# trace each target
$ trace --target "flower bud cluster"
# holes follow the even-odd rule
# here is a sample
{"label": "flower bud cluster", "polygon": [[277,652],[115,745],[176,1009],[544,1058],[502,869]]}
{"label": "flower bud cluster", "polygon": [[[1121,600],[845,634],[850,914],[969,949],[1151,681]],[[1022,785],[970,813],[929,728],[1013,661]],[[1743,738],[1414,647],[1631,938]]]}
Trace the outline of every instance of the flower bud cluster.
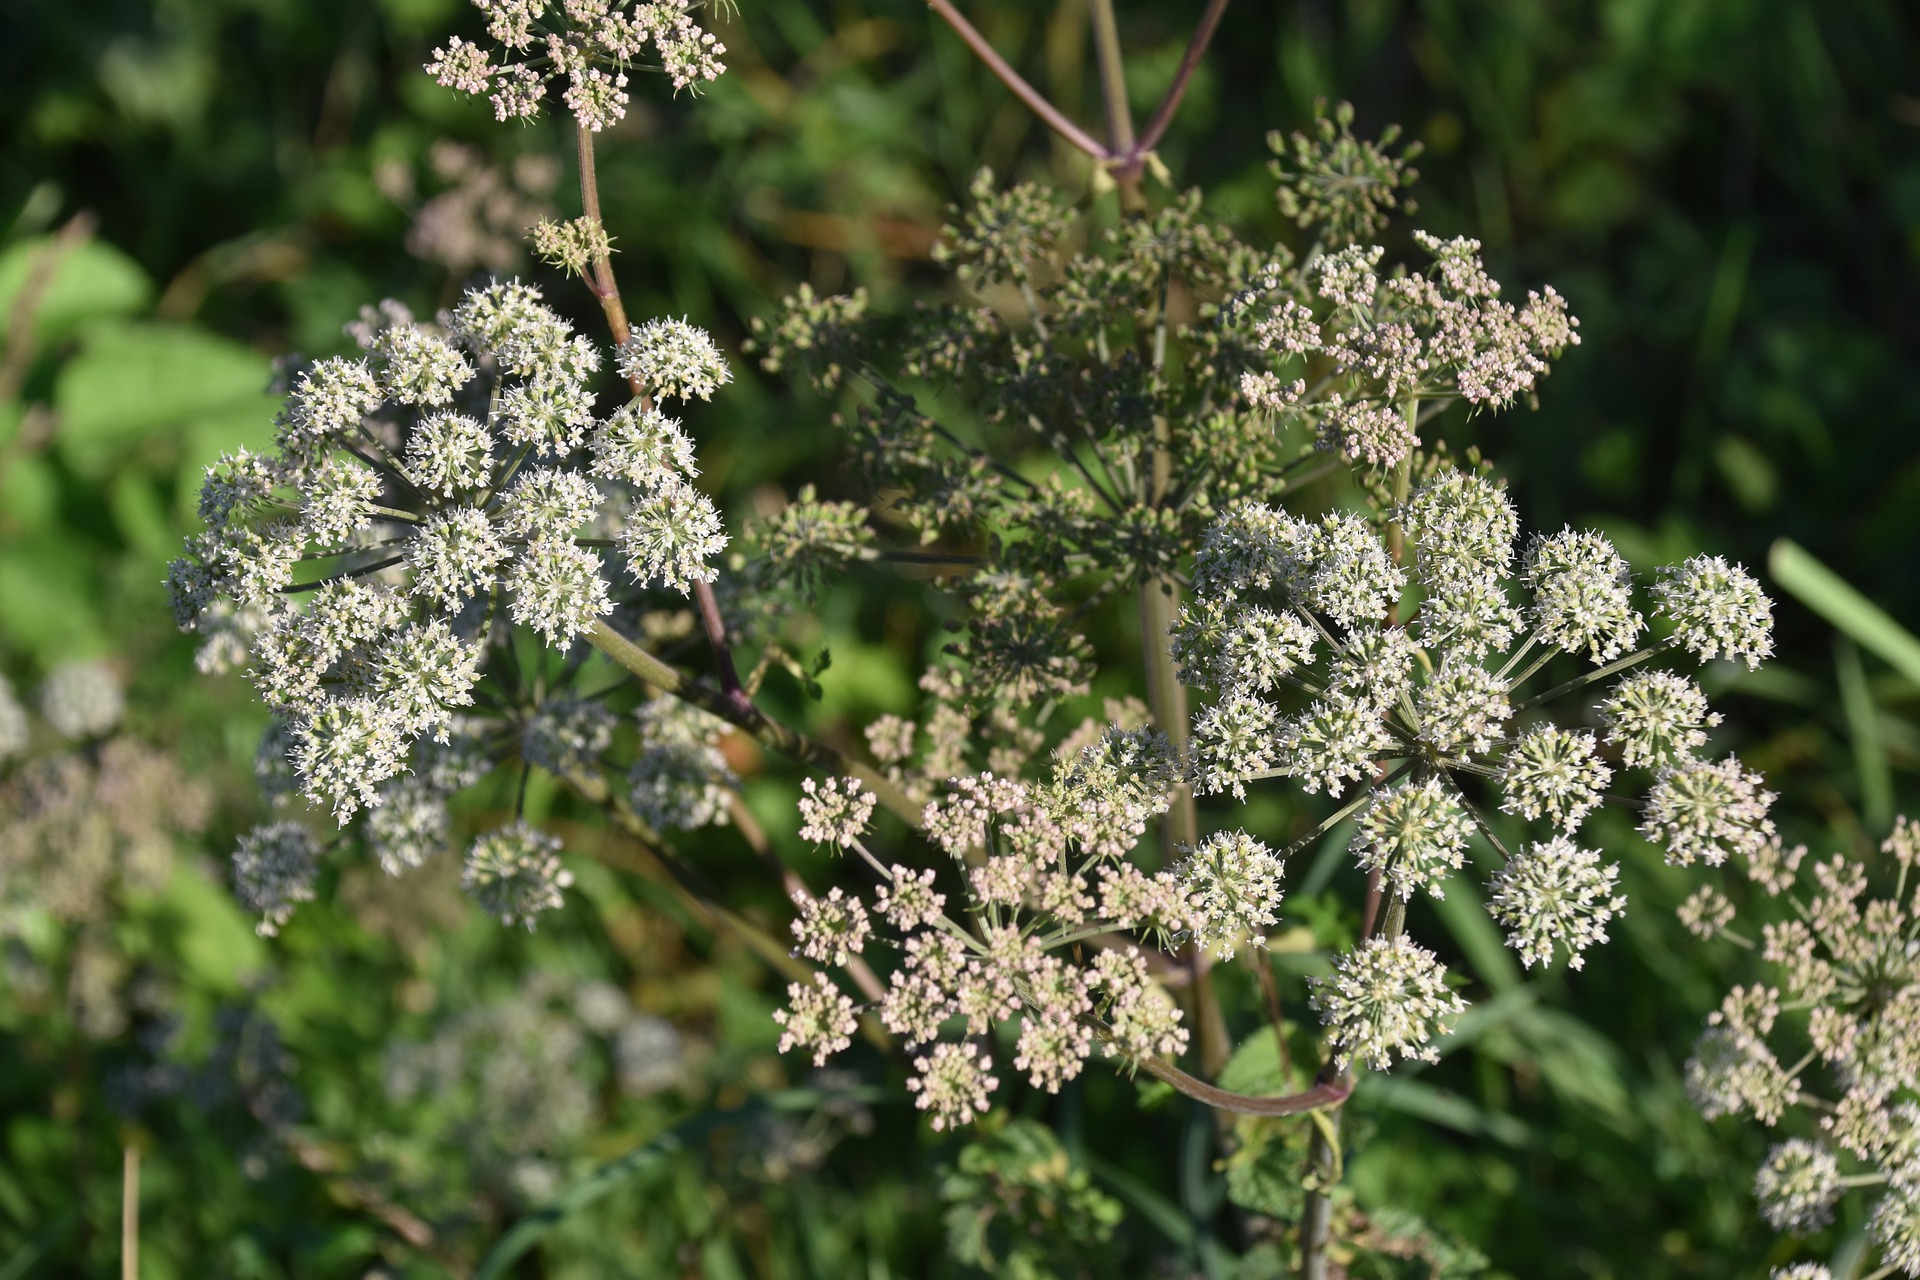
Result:
{"label": "flower bud cluster", "polygon": [[[621,563],[638,586],[683,590],[714,575],[710,561],[726,543],[714,505],[693,487],[693,447],[675,420],[639,399],[597,419],[593,382],[602,354],[526,286],[496,283],[469,291],[437,327],[418,323],[396,303],[354,328],[365,354],[323,360],[298,372],[272,455],[235,452],[208,469],[199,509],[207,524],[168,571],[176,619],[205,638],[206,665],[245,665],[276,720],[275,742],[302,794],[343,826],[359,818],[382,866],[398,875],[449,844],[448,798],[489,771],[503,745],[527,763],[565,776],[596,772],[613,740],[613,717],[596,704],[543,684],[538,694],[518,678],[508,622],[524,627],[564,654],[614,609],[612,569]],[[731,777],[701,730],[676,733],[642,719],[635,789],[649,791],[652,816],[711,822]],[[510,828],[478,840],[468,854],[468,890],[503,921],[526,922],[558,901],[567,876],[538,834]],[[296,841],[283,821],[242,849],[241,893],[272,925],[303,892]],[[702,377],[662,375],[653,395],[709,394],[726,372],[706,335],[673,321],[664,343],[635,340],[622,361],[703,348]],[[509,669],[484,718],[474,716],[480,687],[503,661]],[[510,721],[509,737],[489,736],[492,718]]]}
{"label": "flower bud cluster", "polygon": [[[808,786],[800,806],[808,837],[855,851],[881,879],[873,908],[837,887],[823,897],[799,896],[794,932],[800,956],[839,967],[884,945],[899,956],[875,1013],[887,1029],[920,1049],[909,1085],[937,1128],[968,1123],[988,1110],[999,1083],[991,1058],[970,1040],[1004,1025],[1014,1042],[1013,1068],[1050,1093],[1078,1075],[1097,1048],[1123,1060],[1182,1051],[1187,1038],[1180,1011],[1157,982],[1140,948],[1089,947],[1083,940],[1099,935],[1167,940],[1179,934],[1230,957],[1236,945],[1257,944],[1278,916],[1280,857],[1244,833],[1215,835],[1172,867],[1151,875],[1126,859],[1154,816],[1164,812],[1177,775],[1167,741],[1152,730],[1117,730],[1057,758],[1049,781],[1029,784],[985,773],[952,778],[946,795],[926,806],[926,834],[947,855],[968,911],[949,915],[934,872],[883,865],[865,849],[862,830],[873,798],[850,779]],[[820,1062],[849,1042],[855,1006],[822,976],[790,987],[781,1049],[809,1048]]]}
{"label": "flower bud cluster", "polygon": [[[1481,475],[1442,468],[1414,491],[1395,513],[1412,572],[1389,555],[1389,538],[1358,517],[1339,512],[1314,521],[1250,502],[1226,510],[1205,532],[1194,564],[1194,595],[1172,630],[1183,681],[1216,694],[1194,717],[1188,775],[1197,792],[1245,794],[1248,784],[1269,775],[1293,778],[1307,793],[1362,791],[1352,852],[1397,894],[1442,893],[1445,877],[1461,871],[1483,793],[1514,817],[1551,827],[1551,837],[1522,846],[1494,880],[1492,910],[1526,964],[1546,963],[1557,949],[1577,965],[1625,902],[1614,890],[1618,872],[1572,839],[1622,775],[1640,769],[1652,775],[1642,825],[1676,864],[1751,855],[1772,836],[1768,793],[1736,761],[1704,762],[1693,757],[1716,718],[1693,682],[1667,672],[1629,671],[1599,707],[1606,734],[1529,719],[1522,687],[1556,654],[1611,671],[1646,627],[1625,562],[1601,534],[1571,531],[1535,540],[1515,575],[1518,520],[1504,491]],[[1663,587],[1654,591],[1655,616],[1673,622],[1676,648],[1720,616],[1764,617],[1738,570],[1674,571],[1661,579],[1698,584],[1685,602]],[[1742,651],[1760,651],[1763,635],[1740,640]],[[1352,272],[1364,269],[1365,255],[1348,255]]]}
{"label": "flower bud cluster", "polygon": [[[1503,407],[1532,391],[1567,346],[1579,345],[1578,322],[1552,287],[1531,294],[1520,308],[1500,299],[1500,285],[1485,272],[1476,239],[1445,240],[1417,231],[1414,238],[1433,260],[1425,272],[1380,274],[1384,248],[1351,244],[1318,258],[1307,275],[1309,293],[1290,287],[1284,264],[1272,265],[1235,304],[1252,317],[1253,334],[1268,363],[1242,374],[1240,393],[1253,408],[1310,424],[1319,447],[1379,468],[1397,464],[1421,443],[1409,405],[1460,399],[1479,407]],[[1332,378],[1314,376],[1325,391],[1304,398],[1306,361],[1330,361]],[[1390,203],[1393,183],[1388,175],[1380,185]]]}
{"label": "flower bud cluster", "polygon": [[[1769,1128],[1800,1117],[1806,1133],[1775,1144],[1755,1177],[1755,1192],[1763,1217],[1778,1231],[1804,1236],[1831,1223],[1839,1200],[1852,1188],[1871,1188],[1879,1198],[1867,1225],[1885,1272],[1920,1277],[1920,1018],[1920,901],[1912,898],[1913,826],[1903,815],[1878,858],[1863,862],[1838,855],[1808,864],[1804,848],[1785,850],[1773,836],[1740,863],[1756,893],[1759,953],[1777,984],[1734,988],[1709,1018],[1685,1070],[1688,1092],[1706,1117],[1749,1112]],[[1736,905],[1716,890],[1709,902],[1683,907],[1708,933],[1731,932]],[[1785,895],[1792,901],[1790,915],[1763,909],[1767,901]]]}
{"label": "flower bud cluster", "polygon": [[611,127],[626,115],[630,69],[641,68],[665,73],[677,90],[699,87],[723,74],[725,46],[695,21],[688,0],[558,0],[473,0],[487,19],[487,35],[500,52],[454,36],[424,68],[439,84],[465,94],[488,94],[498,120],[537,118],[552,83],[562,82],[561,99],[582,129],[598,132]]}

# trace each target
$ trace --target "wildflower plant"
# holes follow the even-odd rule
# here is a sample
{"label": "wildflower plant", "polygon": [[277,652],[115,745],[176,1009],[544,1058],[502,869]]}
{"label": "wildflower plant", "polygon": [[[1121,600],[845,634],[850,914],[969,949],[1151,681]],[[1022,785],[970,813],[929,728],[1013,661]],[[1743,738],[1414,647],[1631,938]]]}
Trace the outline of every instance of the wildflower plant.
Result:
{"label": "wildflower plant", "polygon": [[1775,836],[1734,863],[1732,889],[1748,902],[1744,911],[1715,888],[1707,908],[1692,900],[1681,911],[1695,931],[1756,952],[1767,970],[1765,981],[1734,987],[1708,1019],[1686,1068],[1687,1091],[1704,1116],[1748,1115],[1773,1131],[1791,1133],[1776,1143],[1755,1175],[1754,1191],[1763,1217],[1776,1231],[1806,1236],[1830,1224],[1842,1199],[1856,1193],[1873,1198],[1867,1228],[1881,1265],[1872,1275],[1920,1276],[1920,899],[1913,896],[1920,857],[1920,828],[1902,815],[1875,857],[1810,859],[1804,846],[1786,846]]}
{"label": "wildflower plant", "polygon": [[[364,353],[296,368],[273,455],[232,454],[207,471],[200,533],[169,573],[178,622],[204,637],[203,667],[246,666],[274,717],[262,776],[330,817],[390,873],[403,875],[453,839],[448,800],[494,772],[551,773],[664,858],[662,832],[726,822],[736,809],[723,733],[740,733],[810,769],[798,805],[801,836],[839,857],[840,881],[816,892],[783,866],[793,945],[750,937],[788,980],[778,1046],[819,1066],[863,1037],[905,1047],[914,1102],[941,1131],[984,1117],[1014,1080],[1056,1094],[1100,1056],[1226,1111],[1266,1117],[1316,1111],[1300,1249],[1324,1266],[1340,1107],[1357,1072],[1434,1059],[1466,1000],[1440,955],[1406,932],[1409,900],[1440,896],[1488,854],[1487,910],[1525,966],[1582,965],[1626,906],[1616,866],[1584,824],[1602,803],[1626,804],[1675,865],[1778,862],[1768,791],[1739,761],[1706,751],[1717,720],[1696,683],[1656,659],[1761,661],[1771,650],[1770,606],[1751,575],[1715,556],[1694,557],[1641,584],[1603,535],[1571,529],[1521,539],[1517,508],[1474,452],[1457,461],[1433,435],[1442,413],[1499,412],[1531,398],[1580,335],[1565,300],[1549,286],[1508,301],[1472,239],[1413,234],[1414,260],[1393,263],[1375,239],[1399,204],[1413,150],[1355,140],[1344,107],[1284,154],[1277,199],[1312,247],[1249,243],[1207,213],[1198,191],[1148,198],[1153,149],[1220,14],[1212,3],[1162,109],[1136,137],[1107,51],[1108,142],[1093,141],[995,59],[995,70],[1097,168],[1086,201],[980,171],[935,254],[953,276],[948,299],[903,318],[802,288],[752,341],[766,372],[799,371],[839,407],[871,506],[802,492],[733,553],[719,508],[697,487],[697,446],[674,415],[723,393],[733,366],[707,332],[667,316],[630,324],[615,284],[594,175],[594,137],[625,110],[626,68],[650,46],[681,88],[719,71],[682,5],[475,0],[511,63],[454,40],[427,67],[444,85],[491,95],[501,119],[530,116],[555,76],[577,121],[583,216],[535,231],[539,254],[590,286],[613,342],[578,334],[527,284],[490,281],[429,324],[388,303],[351,328]],[[962,606],[953,641],[920,676],[921,713],[867,725],[867,762],[772,721],[753,700],[767,668],[787,663],[780,619],[856,561],[932,568]],[[1350,857],[1368,879],[1356,933],[1309,983],[1326,1051],[1313,1087],[1280,1096],[1239,1094],[1210,1083],[1232,1051],[1212,968],[1255,957],[1287,920],[1291,862],[1351,818]],[[515,806],[467,847],[462,884],[502,924],[534,926],[572,883],[563,848]],[[323,844],[289,811],[240,841],[235,888],[271,933],[314,891]],[[1141,692],[1089,711],[1108,618],[1137,614]],[[1236,809],[1266,786],[1291,789],[1311,820],[1296,839],[1269,842]],[[1813,1221],[1827,1166],[1797,1153],[1774,1172],[1792,1222]],[[705,675],[677,666],[661,601],[689,604],[709,645]],[[930,6],[984,57],[992,51],[946,0]],[[1511,850],[1494,832],[1494,809],[1527,832]],[[752,643],[760,660],[742,680],[733,649]]]}

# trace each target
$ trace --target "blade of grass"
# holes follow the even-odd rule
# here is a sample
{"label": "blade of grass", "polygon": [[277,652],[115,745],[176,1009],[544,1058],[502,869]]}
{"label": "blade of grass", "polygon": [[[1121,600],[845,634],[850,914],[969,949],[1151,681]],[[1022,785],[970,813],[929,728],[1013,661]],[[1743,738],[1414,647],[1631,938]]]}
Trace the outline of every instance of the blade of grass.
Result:
{"label": "blade of grass", "polygon": [[1890,765],[1876,707],[1863,669],[1858,649],[1852,641],[1843,636],[1835,641],[1835,666],[1841,705],[1851,740],[1859,779],[1863,821],[1870,831],[1885,831],[1891,823],[1893,812],[1893,789]]}
{"label": "blade of grass", "polygon": [[1777,584],[1862,647],[1875,654],[1916,685],[1920,685],[1920,639],[1812,555],[1788,539],[1776,540],[1769,553],[1769,569]]}

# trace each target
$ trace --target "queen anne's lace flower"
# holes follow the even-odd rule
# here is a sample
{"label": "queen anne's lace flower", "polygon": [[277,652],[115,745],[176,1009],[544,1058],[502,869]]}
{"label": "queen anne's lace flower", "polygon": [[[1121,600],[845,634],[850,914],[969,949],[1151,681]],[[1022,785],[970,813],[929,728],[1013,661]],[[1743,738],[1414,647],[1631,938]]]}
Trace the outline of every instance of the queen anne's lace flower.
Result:
{"label": "queen anne's lace flower", "polygon": [[1629,650],[1643,627],[1642,617],[1632,608],[1630,569],[1608,540],[1596,533],[1568,531],[1536,540],[1529,550],[1524,578],[1535,595],[1534,625],[1541,636],[1550,643],[1571,652],[1584,649],[1595,664],[1611,662]]}
{"label": "queen anne's lace flower", "polygon": [[1242,941],[1263,947],[1266,929],[1277,922],[1284,862],[1265,845],[1242,831],[1212,835],[1177,865],[1176,873],[1180,887],[1186,896],[1195,944],[1229,961]]}
{"label": "queen anne's lace flower", "polygon": [[387,781],[380,789],[379,802],[368,810],[367,829],[370,848],[386,874],[398,876],[423,864],[448,846],[450,816],[441,790],[407,774]]}
{"label": "queen anne's lace flower", "polygon": [[498,120],[536,118],[552,81],[563,81],[562,99],[582,130],[602,131],[625,117],[629,68],[637,63],[662,71],[678,91],[710,82],[724,72],[725,45],[699,26],[686,0],[619,0],[577,0],[550,6],[543,0],[474,0],[486,17],[488,37],[504,51],[501,63],[486,48],[453,37],[424,67],[438,84],[466,94],[489,94]]}
{"label": "queen anne's lace flower", "polygon": [[1568,834],[1578,829],[1587,814],[1597,806],[1613,773],[1597,754],[1597,742],[1591,734],[1563,730],[1543,724],[1527,732],[1511,747],[1501,771],[1505,811],[1530,819],[1546,819]]}
{"label": "queen anne's lace flower", "polygon": [[816,843],[829,844],[841,850],[849,848],[861,839],[877,799],[858,778],[829,778],[823,785],[810,778],[802,781],[803,796],[799,806],[802,819],[801,836]]}
{"label": "queen anne's lace flower", "polygon": [[731,373],[717,346],[705,332],[683,320],[655,319],[638,326],[619,351],[619,368],[622,376],[644,388],[648,394],[663,398],[708,400],[719,387],[731,382]]}
{"label": "queen anne's lace flower", "polygon": [[813,1050],[813,1065],[823,1067],[830,1056],[847,1048],[857,1024],[852,1001],[833,987],[823,974],[815,973],[810,984],[790,983],[787,989],[788,1008],[775,1011],[773,1018],[784,1028],[778,1047],[783,1054],[798,1048]]}
{"label": "queen anne's lace flower", "polygon": [[[264,701],[282,719],[289,772],[307,798],[349,824],[364,810],[395,806],[361,824],[368,845],[388,870],[406,870],[446,842],[445,799],[461,786],[408,782],[439,746],[466,734],[455,721],[511,642],[508,618],[565,652],[613,610],[601,551],[653,517],[634,504],[687,485],[692,448],[674,425],[639,407],[619,411],[596,431],[587,379],[600,367],[601,354],[525,285],[498,282],[467,292],[438,327],[419,324],[396,303],[351,328],[367,357],[325,360],[296,374],[274,456],[233,453],[208,469],[199,507],[208,524],[168,571],[178,621],[203,635],[202,666],[248,664]],[[603,711],[566,727],[553,718],[569,698],[529,690],[516,672],[488,700],[490,722],[511,721],[525,761],[574,776],[599,770],[610,741]],[[633,796],[644,817],[707,821],[724,808],[726,771],[711,743],[643,738],[634,767]],[[482,839],[469,859],[468,881],[494,914],[519,923],[555,901],[565,874],[557,861],[510,829]],[[712,575],[700,559],[725,545],[714,513],[695,544],[670,551],[671,573]],[[496,92],[508,75],[453,47],[449,75],[486,75]]]}
{"label": "queen anne's lace flower", "polygon": [[1471,661],[1448,661],[1420,691],[1415,701],[1421,740],[1445,756],[1488,752],[1500,736],[1504,723],[1512,713],[1505,686],[1491,673]]}
{"label": "queen anne's lace flower", "polygon": [[1796,1138],[1774,1146],[1756,1175],[1755,1194],[1764,1217],[1774,1229],[1797,1235],[1811,1234],[1831,1222],[1833,1205],[1841,1193],[1841,1170],[1832,1152],[1815,1143]]}
{"label": "queen anne's lace flower", "polygon": [[469,849],[462,874],[462,886],[481,908],[509,927],[519,923],[531,931],[539,914],[562,906],[564,889],[572,884],[572,876],[559,861],[561,841],[518,820],[511,825],[480,835]]}
{"label": "queen anne's lace flower", "polygon": [[548,644],[565,653],[574,640],[592,631],[601,617],[613,612],[607,584],[600,574],[600,558],[592,552],[565,540],[547,539],[528,544],[511,563],[501,580],[511,596],[511,611],[514,621],[541,633]]}
{"label": "queen anne's lace flower", "polygon": [[1625,898],[1615,893],[1619,868],[1602,863],[1598,851],[1578,848],[1564,835],[1523,848],[1494,877],[1488,912],[1508,931],[1508,944],[1516,950],[1526,966],[1550,964],[1556,946],[1565,948],[1571,968],[1582,969],[1586,949],[1607,939],[1606,924],[1625,907]]}
{"label": "queen anne's lace flower", "polygon": [[1600,708],[1608,742],[1620,749],[1624,762],[1630,766],[1658,767],[1690,755],[1707,741],[1704,729],[1717,726],[1722,718],[1709,710],[1706,698],[1695,682],[1666,671],[1636,672],[1624,678]]}
{"label": "queen anne's lace flower", "polygon": [[1382,871],[1387,884],[1404,899],[1420,888],[1438,897],[1444,896],[1440,884],[1447,874],[1460,869],[1474,825],[1457,793],[1435,776],[1375,794],[1358,816],[1352,849],[1361,868]]}
{"label": "queen anne's lace flower", "polygon": [[839,966],[846,965],[850,956],[861,951],[870,932],[869,916],[859,898],[846,895],[842,889],[835,885],[825,897],[815,898],[800,892],[794,893],[794,901],[799,912],[791,927],[799,946],[799,953],[810,959]]}
{"label": "queen anne's lace flower", "polygon": [[312,900],[318,869],[318,847],[310,831],[295,822],[283,821],[254,829],[241,838],[233,856],[234,890],[241,907],[262,917],[256,927],[262,936],[274,936],[300,902]]}
{"label": "queen anne's lace flower", "polygon": [[53,670],[39,692],[42,717],[62,736],[74,739],[98,738],[111,731],[124,714],[125,698],[120,679],[108,665],[95,659],[64,663]]}
{"label": "queen anne's lace flower", "polygon": [[989,1108],[989,1097],[1000,1081],[990,1074],[991,1059],[981,1053],[977,1045],[971,1041],[960,1044],[937,1043],[929,1054],[914,1059],[915,1075],[908,1080],[908,1088],[917,1095],[916,1105],[919,1109],[932,1112],[931,1127],[937,1131],[970,1123]]}
{"label": "queen anne's lace flower", "polygon": [[1675,637],[1702,661],[1718,657],[1744,660],[1749,668],[1756,668],[1773,650],[1771,603],[1750,573],[1718,556],[1697,556],[1678,566],[1664,569],[1654,588],[1660,615],[1675,624]]}
{"label": "queen anne's lace flower", "polygon": [[1335,960],[1334,973],[1327,978],[1310,978],[1312,1008],[1321,1013],[1339,1067],[1343,1070],[1356,1061],[1373,1070],[1389,1070],[1397,1059],[1438,1060],[1433,1039],[1449,1030],[1452,1019],[1466,1008],[1465,1002],[1445,985],[1446,970],[1431,953],[1403,936],[1390,939],[1373,937]]}
{"label": "queen anne's lace flower", "polygon": [[725,548],[728,540],[718,512],[709,498],[684,481],[673,481],[640,498],[631,509],[619,544],[634,578],[643,585],[655,583],[687,594],[693,582],[712,582],[718,571],[708,562]]}
{"label": "queen anne's lace flower", "polygon": [[635,714],[645,745],[628,774],[629,796],[639,816],[656,828],[690,830],[727,821],[730,798],[738,781],[716,744],[722,724],[705,713],[691,710],[668,696],[643,705]]}
{"label": "queen anne's lace flower", "polygon": [[1641,830],[1649,839],[1665,845],[1669,864],[1684,867],[1698,860],[1709,866],[1721,866],[1733,853],[1751,857],[1776,833],[1768,812],[1774,795],[1761,787],[1759,777],[1744,770],[1732,757],[1720,762],[1684,761],[1661,770],[1647,804]]}
{"label": "queen anne's lace flower", "polygon": [[1882,1251],[1884,1262],[1909,1277],[1920,1276],[1920,1182],[1893,1186],[1876,1207],[1871,1222],[1871,1230]]}

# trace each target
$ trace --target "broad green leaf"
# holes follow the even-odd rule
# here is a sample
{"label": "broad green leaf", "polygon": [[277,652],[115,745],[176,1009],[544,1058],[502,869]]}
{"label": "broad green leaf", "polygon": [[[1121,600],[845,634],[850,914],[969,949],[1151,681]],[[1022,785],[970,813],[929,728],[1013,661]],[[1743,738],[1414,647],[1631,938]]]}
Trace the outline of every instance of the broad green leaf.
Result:
{"label": "broad green leaf", "polygon": [[242,345],[192,329],[143,324],[113,324],[91,330],[81,352],[61,369],[54,396],[61,423],[54,442],[63,459],[77,472],[89,478],[102,477],[133,449],[150,440],[163,440],[176,455],[206,418],[271,422],[279,405],[266,391],[271,369],[266,358]]}
{"label": "broad green leaf", "polygon": [[1792,540],[1776,540],[1769,553],[1769,567],[1775,582],[1868,651],[1873,652],[1915,684],[1920,684],[1920,639]]}
{"label": "broad green leaf", "polygon": [[[64,250],[34,314],[34,333],[39,342],[55,341],[69,335],[85,322],[140,313],[149,305],[154,287],[143,269],[119,249],[98,241],[87,241]],[[0,252],[0,315],[9,312],[54,238],[49,235],[16,242]]]}
{"label": "broad green leaf", "polygon": [[48,663],[77,654],[101,652],[108,647],[101,628],[97,580],[88,563],[70,539],[52,536],[10,543],[0,549],[0,640],[10,647],[28,652]]}

